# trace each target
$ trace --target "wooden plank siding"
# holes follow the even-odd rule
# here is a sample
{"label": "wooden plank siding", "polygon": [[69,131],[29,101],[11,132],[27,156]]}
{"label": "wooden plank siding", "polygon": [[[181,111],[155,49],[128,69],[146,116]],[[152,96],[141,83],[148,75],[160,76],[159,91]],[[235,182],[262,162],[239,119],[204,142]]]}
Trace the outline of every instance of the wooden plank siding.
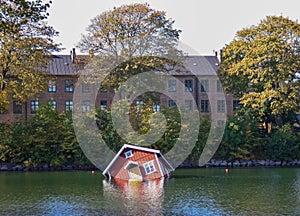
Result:
{"label": "wooden plank siding", "polygon": [[[134,149],[126,148],[119,156],[118,158],[109,170],[112,177],[117,179],[121,179],[128,180],[130,179],[126,166],[131,162],[133,162],[138,163],[138,164],[143,180],[150,180],[159,178],[163,177],[163,174],[161,174],[159,165],[155,155],[155,153],[138,150]],[[156,171],[147,175],[146,176],[146,172],[144,168],[144,163],[149,162],[154,161],[154,166]],[[124,153],[131,150],[133,154],[133,156],[127,159],[126,158]]]}

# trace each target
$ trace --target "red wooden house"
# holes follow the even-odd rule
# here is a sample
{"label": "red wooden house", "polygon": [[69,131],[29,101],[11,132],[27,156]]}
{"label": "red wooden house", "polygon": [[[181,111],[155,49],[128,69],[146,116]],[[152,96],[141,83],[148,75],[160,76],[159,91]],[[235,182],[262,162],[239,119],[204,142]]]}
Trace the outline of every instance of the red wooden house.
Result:
{"label": "red wooden house", "polygon": [[174,171],[174,169],[165,158],[159,150],[152,149],[133,145],[125,144],[119,151],[103,172],[103,175],[107,176],[108,178],[121,179],[130,181],[135,180],[144,181],[158,179],[164,177],[168,177],[171,171]]}

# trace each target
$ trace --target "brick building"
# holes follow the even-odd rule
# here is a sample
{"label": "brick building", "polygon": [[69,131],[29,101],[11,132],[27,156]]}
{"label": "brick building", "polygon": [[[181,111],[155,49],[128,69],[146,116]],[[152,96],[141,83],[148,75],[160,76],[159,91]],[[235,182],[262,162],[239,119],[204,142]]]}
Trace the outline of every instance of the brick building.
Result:
{"label": "brick building", "polygon": [[[168,106],[176,106],[177,103],[184,103],[184,106],[189,109],[198,109],[201,114],[219,113],[222,115],[232,115],[234,109],[239,105],[239,101],[230,95],[224,95],[222,91],[222,86],[216,75],[219,64],[218,56],[188,56],[185,60],[186,65],[184,70],[173,72],[167,72],[175,78],[166,81],[166,90],[172,97],[172,99],[166,96],[161,96],[161,104],[153,109],[159,109],[161,105]],[[20,104],[16,101],[12,101],[7,109],[7,113],[0,114],[0,122],[10,122],[20,120],[26,120],[32,117],[41,104],[51,102],[56,109],[60,112],[71,110],[73,109],[73,95],[80,67],[80,60],[85,56],[76,56],[74,51],[69,55],[54,55],[49,67],[49,72],[51,76],[55,76],[55,81],[49,81],[49,86],[48,90],[31,99],[25,103]],[[111,104],[114,93],[111,91],[99,91],[95,105],[105,109]],[[193,94],[195,105],[189,100],[185,100],[186,94]],[[83,111],[89,110],[91,105],[88,100],[83,105]],[[82,87],[82,92],[89,92],[89,86],[87,85]]]}

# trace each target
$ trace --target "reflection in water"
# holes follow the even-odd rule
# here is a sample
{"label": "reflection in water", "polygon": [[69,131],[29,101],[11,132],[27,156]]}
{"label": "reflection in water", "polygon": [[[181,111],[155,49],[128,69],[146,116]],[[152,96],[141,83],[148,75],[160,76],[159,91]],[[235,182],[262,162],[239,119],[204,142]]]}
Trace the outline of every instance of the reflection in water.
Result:
{"label": "reflection in water", "polygon": [[169,179],[155,181],[132,183],[121,181],[103,181],[102,175],[92,175],[88,172],[60,172],[30,173],[0,173],[0,215],[11,216],[20,215],[41,215],[45,216],[60,215],[83,215],[88,216],[101,215],[181,215],[188,216],[203,215],[299,215],[300,209],[300,168],[288,168],[282,169],[278,168],[270,169],[252,168],[254,169],[231,169],[228,175],[221,169],[192,169],[176,170]]}
{"label": "reflection in water", "polygon": [[164,197],[163,198],[164,190],[164,179],[157,180],[142,182],[128,182],[130,181],[117,180],[109,182],[103,179],[103,193],[104,199],[108,199],[115,200],[112,202],[120,204],[118,207],[122,214],[129,215],[161,215],[163,210],[163,206],[162,205]]}

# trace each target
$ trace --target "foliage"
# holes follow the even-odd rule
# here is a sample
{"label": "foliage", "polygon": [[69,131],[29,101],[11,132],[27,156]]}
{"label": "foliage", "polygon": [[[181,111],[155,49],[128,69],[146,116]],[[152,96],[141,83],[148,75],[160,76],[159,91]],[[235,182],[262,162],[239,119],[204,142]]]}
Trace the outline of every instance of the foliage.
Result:
{"label": "foliage", "polygon": [[211,121],[208,116],[202,116],[201,118],[201,122],[199,127],[198,138],[197,142],[196,142],[195,146],[192,151],[188,158],[187,157],[186,162],[191,163],[196,165],[199,164],[199,160],[200,156],[203,151],[204,147],[206,144],[210,130],[211,125]]}
{"label": "foliage", "polygon": [[[180,130],[180,116],[178,110],[170,109],[162,109],[161,111],[166,118],[167,124],[165,131],[162,137],[150,147],[161,150],[164,153],[168,152],[173,146],[177,140]],[[111,110],[97,110],[97,124],[103,139],[108,146],[114,151],[117,152],[126,142],[116,131],[111,118]],[[140,134],[144,134],[149,130],[150,126],[149,120],[150,108],[151,110],[151,114],[155,115],[158,113],[153,113],[152,108],[147,107],[144,103],[144,107],[139,107],[139,111],[135,108],[131,111],[130,120],[131,127]],[[130,144],[136,144],[135,142]]]}
{"label": "foliage", "polygon": [[[77,142],[75,134],[73,130],[71,113],[59,113],[48,103],[41,106],[35,116],[26,123],[22,122],[0,124],[0,162],[19,164],[23,164],[27,166],[38,166],[46,164],[50,166],[75,165],[89,165],[90,163],[85,156]],[[300,141],[300,134],[293,131],[291,125],[284,125],[282,128],[276,127],[270,138],[261,136],[255,120],[240,113],[228,120],[223,140],[214,158],[223,159],[231,161],[237,159],[247,159],[260,158],[278,160],[289,160],[300,157],[299,153]],[[161,111],[165,117],[167,123],[165,131],[162,137],[150,147],[161,150],[164,154],[168,152],[178,140],[181,127],[181,123],[180,114],[177,109],[169,108],[162,108]],[[125,142],[116,132],[112,122],[110,110],[103,110],[97,109],[96,120],[103,139],[113,151],[117,152]],[[184,163],[191,164],[197,164],[206,142],[209,132],[211,123],[209,117],[202,117],[199,129],[198,140],[193,150]],[[131,124],[137,126],[136,130],[140,132],[147,131],[149,126],[145,119],[133,118]]]}
{"label": "foliage", "polygon": [[299,72],[300,68],[300,26],[297,22],[281,16],[269,16],[256,26],[252,26],[238,31],[234,40],[224,48],[222,55],[222,60],[219,72],[225,91],[231,93],[240,98],[242,104],[248,111],[255,115],[258,120],[266,123],[266,126],[271,123],[281,126],[290,120],[285,117],[299,110],[300,98]]}
{"label": "foliage", "polygon": [[[165,12],[152,9],[148,4],[144,4],[136,3],[137,4],[124,5],[105,12],[95,17],[87,29],[88,33],[83,36],[78,46],[82,51],[90,53],[97,62],[93,67],[97,68],[96,73],[109,74],[102,84],[107,89],[117,89],[117,87],[131,76],[146,71],[167,69],[166,64],[169,67],[180,61],[181,52],[176,47],[179,37],[180,30],[174,29],[173,26],[174,21],[166,18]],[[107,72],[106,67],[110,67]]]}
{"label": "foliage", "polygon": [[134,56],[140,56],[166,53],[170,51],[165,49],[168,48],[173,48],[177,41],[178,40],[180,31],[172,28],[174,21],[166,18],[165,12],[152,9],[146,4],[135,3],[137,4],[124,5],[105,12],[97,16],[91,20],[91,25],[87,28],[88,34],[83,36],[79,46],[82,50],[95,53],[99,53],[105,56],[119,56],[128,59],[132,58]]}
{"label": "foliage", "polygon": [[219,148],[215,157],[225,158],[231,161],[235,159],[240,159],[247,160],[252,159],[261,154],[259,151],[263,148],[262,144],[264,143],[260,136],[260,132],[256,120],[253,119],[241,114],[241,111],[234,116],[230,118],[227,122],[223,138]]}
{"label": "foliage", "polygon": [[292,125],[287,124],[282,127],[283,128],[276,127],[270,137],[268,146],[267,147],[267,155],[270,159],[277,160],[290,160],[295,159],[299,157],[300,147],[300,143],[299,134],[294,133],[292,129]]}
{"label": "foliage", "polygon": [[9,127],[11,126],[5,123],[0,123],[0,161],[7,161],[9,159],[8,157],[10,149],[10,146],[9,146],[11,138],[9,132],[11,128]]}
{"label": "foliage", "polygon": [[10,94],[16,100],[22,102],[44,90],[47,86],[48,77],[46,75],[47,66],[49,62],[50,55],[52,51],[58,51],[58,45],[53,42],[53,37],[58,34],[51,26],[47,25],[46,21],[48,17],[47,11],[51,3],[45,3],[41,0],[30,1],[26,0],[4,0],[0,2],[0,111],[3,111],[9,102]]}
{"label": "foliage", "polygon": [[52,106],[47,103],[39,108],[37,114],[30,120],[26,123],[22,122],[17,122],[10,125],[5,123],[1,124],[0,133],[1,140],[0,147],[0,160],[4,162],[19,164],[23,164],[27,166],[37,166],[46,164],[50,166],[59,166],[69,164],[75,165],[78,164],[88,165],[89,163],[81,150],[72,127],[72,122],[71,113],[58,113]]}

